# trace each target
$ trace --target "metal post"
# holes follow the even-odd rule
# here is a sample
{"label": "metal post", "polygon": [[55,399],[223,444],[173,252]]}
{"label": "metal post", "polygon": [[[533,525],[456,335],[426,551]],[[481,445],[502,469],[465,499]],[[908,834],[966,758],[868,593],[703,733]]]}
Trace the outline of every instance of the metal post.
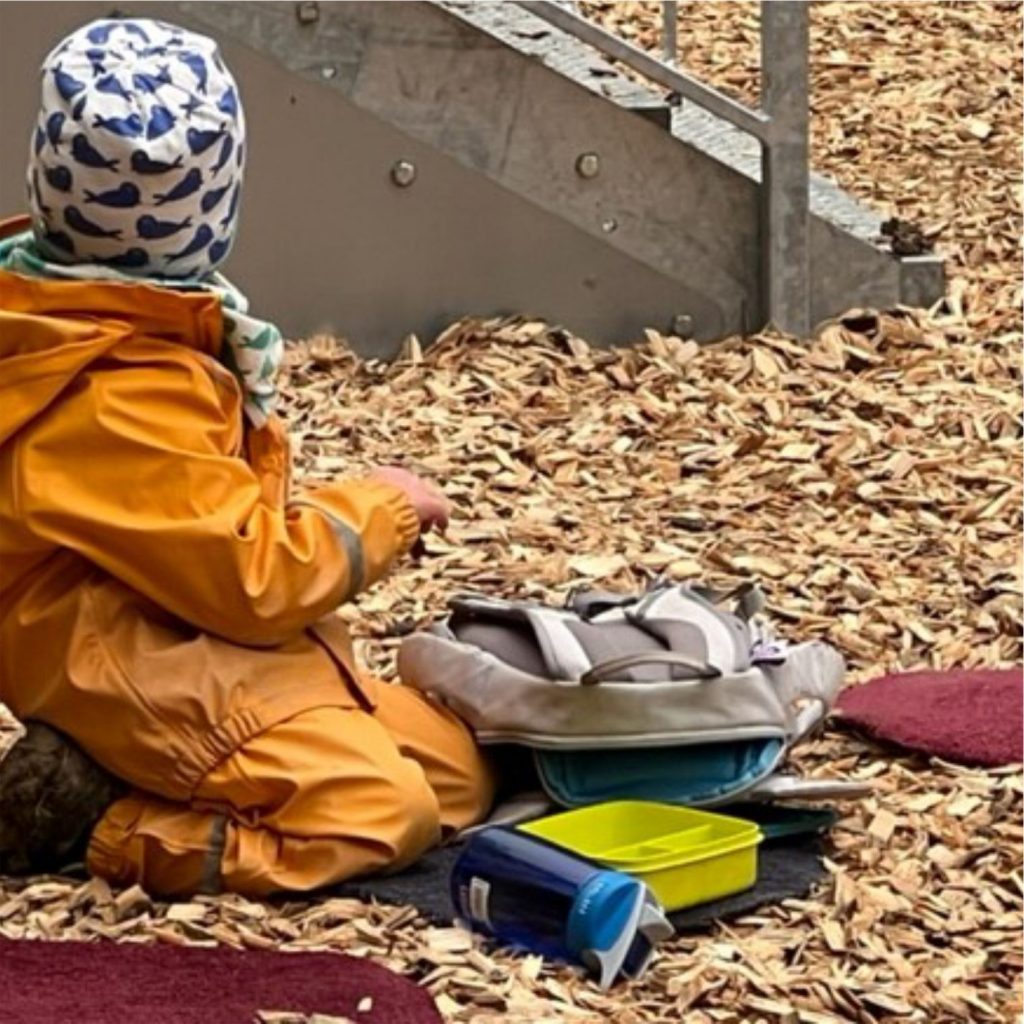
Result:
{"label": "metal post", "polygon": [[673,0],[666,0],[662,5],[662,33],[663,57],[666,63],[672,66],[677,65],[677,38],[678,16],[678,3]]}
{"label": "metal post", "polygon": [[768,321],[780,329],[804,338],[810,331],[809,239],[809,181],[808,4],[802,0],[761,0],[762,109],[771,121],[762,148],[762,210],[763,298]]}

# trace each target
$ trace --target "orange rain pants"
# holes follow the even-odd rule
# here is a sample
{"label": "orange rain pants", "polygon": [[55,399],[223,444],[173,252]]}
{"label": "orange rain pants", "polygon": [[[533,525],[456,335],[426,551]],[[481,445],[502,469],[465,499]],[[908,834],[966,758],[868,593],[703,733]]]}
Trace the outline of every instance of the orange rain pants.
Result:
{"label": "orange rain pants", "polygon": [[139,793],[114,803],[94,831],[89,852],[90,870],[118,884],[139,883],[151,893],[174,895],[225,890],[259,896],[280,890],[308,890],[381,869],[400,870],[451,832],[480,820],[489,808],[493,794],[490,773],[465,726],[454,716],[406,687],[380,685],[376,712],[323,706],[303,713],[251,739],[203,780],[190,807],[164,801]]}

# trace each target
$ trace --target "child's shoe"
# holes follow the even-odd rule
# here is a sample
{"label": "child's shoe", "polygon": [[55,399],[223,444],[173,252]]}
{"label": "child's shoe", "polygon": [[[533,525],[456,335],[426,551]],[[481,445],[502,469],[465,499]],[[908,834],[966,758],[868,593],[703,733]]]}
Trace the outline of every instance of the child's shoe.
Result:
{"label": "child's shoe", "polygon": [[67,737],[42,723],[28,722],[25,733],[0,762],[0,874],[20,874],[56,872],[82,862],[92,830],[110,804],[128,789],[92,760]]}

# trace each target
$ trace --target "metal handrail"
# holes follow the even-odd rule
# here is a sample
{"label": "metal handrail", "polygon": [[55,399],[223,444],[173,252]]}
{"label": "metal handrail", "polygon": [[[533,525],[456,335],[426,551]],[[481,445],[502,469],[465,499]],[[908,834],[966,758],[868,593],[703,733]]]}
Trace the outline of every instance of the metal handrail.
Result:
{"label": "metal handrail", "polygon": [[520,7],[724,120],[759,140],[762,149],[761,232],[764,307],[770,324],[802,336],[810,330],[809,197],[808,5],[802,0],[761,0],[761,46],[762,96],[760,109],[754,109],[703,83],[675,66],[677,49],[677,3],[662,4],[662,39],[664,59],[659,59],[553,0],[521,0]]}
{"label": "metal handrail", "polygon": [[765,138],[770,126],[769,116],[750,108],[674,67],[670,67],[646,51],[619,37],[571,10],[549,0],[523,0],[519,6],[615,59],[635,69],[649,79],[659,84],[761,139]]}

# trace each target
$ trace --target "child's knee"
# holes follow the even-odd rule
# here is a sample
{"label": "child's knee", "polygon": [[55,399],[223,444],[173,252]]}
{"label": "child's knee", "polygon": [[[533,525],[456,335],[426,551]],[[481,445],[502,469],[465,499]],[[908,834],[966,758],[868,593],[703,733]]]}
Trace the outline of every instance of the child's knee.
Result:
{"label": "child's knee", "polygon": [[496,773],[492,758],[474,743],[472,751],[468,752],[457,767],[457,779],[446,799],[442,812],[443,823],[446,829],[452,831],[466,828],[483,820],[490,812],[494,804],[496,787]]}
{"label": "child's knee", "polygon": [[395,869],[408,865],[440,842],[442,835],[441,809],[437,796],[431,788],[418,765],[412,764],[398,777],[388,780],[379,796],[373,817],[380,822],[381,835],[390,851],[389,863],[383,867]]}

